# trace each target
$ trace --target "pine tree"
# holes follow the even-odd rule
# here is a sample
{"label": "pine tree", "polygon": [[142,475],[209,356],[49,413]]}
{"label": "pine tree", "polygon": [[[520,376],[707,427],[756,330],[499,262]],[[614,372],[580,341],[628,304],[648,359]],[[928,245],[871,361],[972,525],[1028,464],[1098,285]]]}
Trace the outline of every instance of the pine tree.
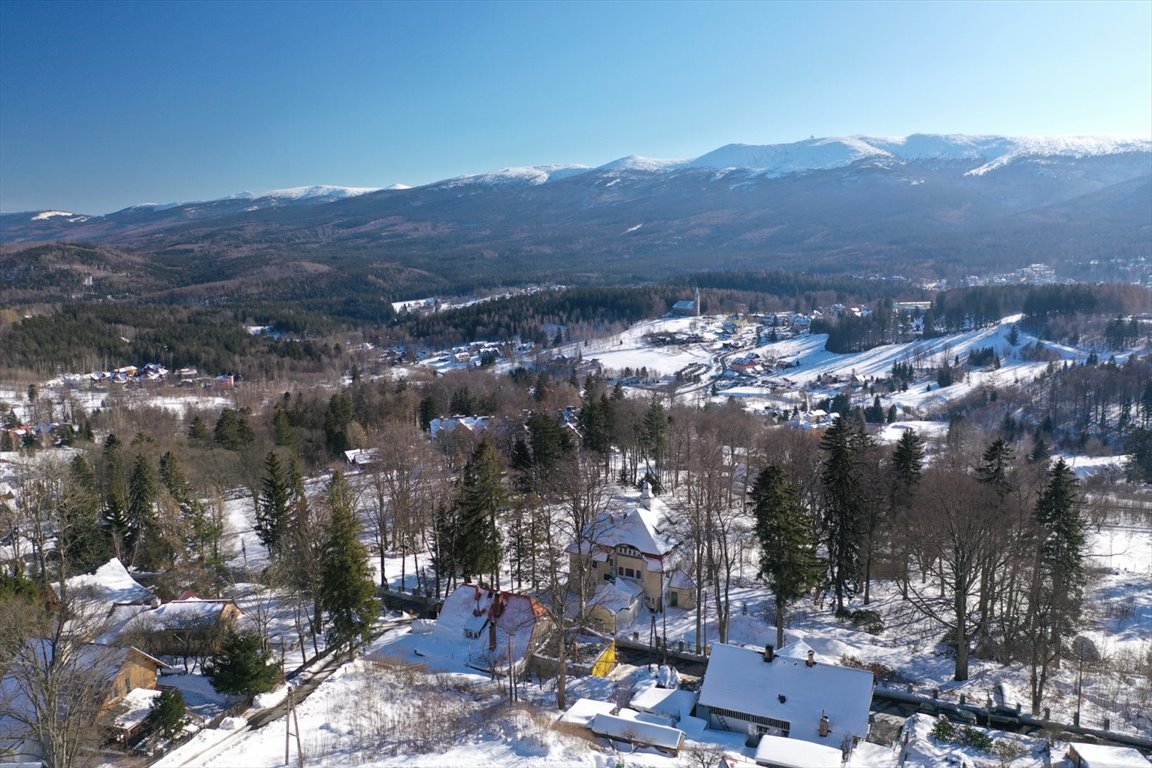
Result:
{"label": "pine tree", "polygon": [[101,528],[100,501],[96,491],[96,477],[84,454],[76,454],[70,463],[60,510],[62,524],[58,532],[62,569],[66,575],[89,572],[106,562],[112,555],[109,539]]}
{"label": "pine tree", "polygon": [[102,474],[103,506],[101,516],[102,527],[106,530],[114,553],[122,562],[130,562],[130,553],[134,550],[139,532],[128,514],[128,483],[121,448],[121,443],[114,433],[110,433],[105,440],[101,458]]}
{"label": "pine tree", "polygon": [[807,590],[818,583],[823,571],[816,554],[816,543],[810,519],[800,503],[796,489],[781,468],[774,465],[766,468],[760,473],[750,493],[750,500],[755,518],[755,533],[761,549],[759,576],[765,579],[775,596],[776,612],[777,646],[782,645],[784,641],[785,612],[788,605],[803,596]]}
{"label": "pine tree", "polygon": [[271,653],[262,637],[254,632],[239,633],[230,632],[224,641],[219,652],[204,663],[203,671],[216,691],[230,695],[252,696],[270,691],[275,688],[281,677],[280,669],[271,659]]}
{"label": "pine tree", "polygon": [[1013,454],[1012,450],[1003,439],[998,438],[989,445],[982,457],[982,462],[976,471],[977,478],[994,490],[998,497],[1002,499],[1010,492],[1012,486],[1011,471],[1013,460]]}
{"label": "pine tree", "polygon": [[457,524],[453,559],[466,581],[475,576],[491,578],[493,584],[497,583],[501,553],[501,539],[497,522],[505,500],[499,458],[494,448],[485,440],[480,443],[463,469],[455,501]]}
{"label": "pine tree", "polygon": [[903,598],[908,598],[908,571],[913,549],[913,545],[907,524],[915,486],[921,481],[924,457],[923,443],[918,433],[911,428],[903,432],[893,451],[890,467],[889,504],[889,518],[893,523],[893,543],[895,564],[898,570],[898,580]]}
{"label": "pine tree", "polygon": [[335,647],[347,646],[350,659],[357,643],[367,640],[379,609],[375,597],[375,587],[369,565],[367,548],[359,541],[359,524],[354,512],[350,489],[341,472],[336,471],[330,483],[327,494],[330,516],[327,540],[321,558],[320,605],[330,618],[326,638]]}
{"label": "pine tree", "polygon": [[274,441],[277,446],[286,447],[290,447],[294,445],[295,441],[290,421],[285,410],[278,408],[275,413],[273,424],[273,429]]}
{"label": "pine tree", "polygon": [[188,428],[188,439],[199,444],[207,443],[211,437],[206,422],[199,413],[193,416]]}
{"label": "pine tree", "polygon": [[651,462],[650,468],[654,468],[658,472],[662,468],[667,447],[669,420],[663,405],[658,398],[653,398],[642,420],[640,427],[640,446],[644,453],[646,460]]}
{"label": "pine tree", "polygon": [[146,724],[166,738],[171,738],[182,730],[185,722],[187,709],[185,701],[179,689],[165,689],[153,703],[146,719]]}
{"label": "pine tree", "polygon": [[138,532],[137,542],[141,556],[139,564],[148,569],[158,568],[172,561],[173,553],[168,545],[167,536],[159,528],[156,515],[155,505],[159,492],[159,485],[155,469],[145,453],[141,453],[136,456],[129,481],[126,513],[133,529]]}
{"label": "pine tree", "polygon": [[1058,459],[1048,474],[1048,482],[1037,503],[1036,520],[1039,531],[1036,570],[1031,598],[1029,629],[1031,646],[1030,673],[1033,712],[1037,712],[1042,701],[1049,670],[1059,659],[1061,644],[1074,635],[1080,621],[1086,577],[1084,562],[1086,543],[1085,522],[1082,516],[1077,480],[1063,459]]}
{"label": "pine tree", "polygon": [[270,451],[265,458],[265,473],[262,480],[260,497],[256,512],[255,530],[261,541],[274,556],[278,556],[282,537],[289,517],[290,490],[289,483],[278,455],[275,451]]}
{"label": "pine tree", "polygon": [[920,479],[923,467],[924,454],[923,443],[918,433],[913,429],[907,429],[902,434],[897,443],[892,456],[892,465],[896,482],[905,488],[909,488],[915,485]]}
{"label": "pine tree", "polygon": [[823,495],[822,521],[827,557],[828,578],[835,597],[837,615],[846,615],[845,601],[858,592],[861,567],[861,542],[865,533],[865,505],[859,461],[867,440],[846,418],[840,418],[825,432],[820,444],[825,455],[821,472]]}

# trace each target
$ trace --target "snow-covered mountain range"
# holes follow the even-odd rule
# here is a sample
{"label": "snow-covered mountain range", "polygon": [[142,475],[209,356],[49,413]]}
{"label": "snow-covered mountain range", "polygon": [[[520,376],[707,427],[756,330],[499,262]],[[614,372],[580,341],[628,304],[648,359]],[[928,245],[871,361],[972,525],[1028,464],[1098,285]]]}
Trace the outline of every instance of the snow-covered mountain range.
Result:
{"label": "snow-covered mountain range", "polygon": [[862,136],[815,138],[789,143],[765,145],[730,144],[692,159],[664,160],[632,155],[598,166],[565,164],[506,168],[487,173],[448,179],[440,184],[519,183],[538,184],[564,179],[587,172],[616,170],[655,173],[697,168],[721,170],[736,169],[771,176],[847,167],[865,161],[900,165],[913,161],[934,161],[965,164],[965,174],[979,175],[1019,160],[1051,158],[1081,159],[1086,157],[1152,152],[1152,139],[1081,136],[1077,137],[1020,137],[914,134],[903,137],[866,137]]}
{"label": "snow-covered mountain range", "polygon": [[261,277],[288,254],[313,270],[330,259],[365,270],[376,280],[355,283],[399,294],[410,284],[448,286],[507,281],[633,280],[703,269],[777,269],[945,277],[1003,273],[1042,261],[1069,278],[1131,280],[1152,258],[1152,139],[1008,137],[917,134],[905,137],[814,138],[780,145],[728,145],[685,161],[630,156],[594,167],[564,164],[509,168],[406,188],[297,187],[193,203],[136,206],[97,217],[57,210],[0,214],[0,243],[70,241],[119,248],[129,253],[174,260],[181,270],[199,263],[185,261],[191,253]]}

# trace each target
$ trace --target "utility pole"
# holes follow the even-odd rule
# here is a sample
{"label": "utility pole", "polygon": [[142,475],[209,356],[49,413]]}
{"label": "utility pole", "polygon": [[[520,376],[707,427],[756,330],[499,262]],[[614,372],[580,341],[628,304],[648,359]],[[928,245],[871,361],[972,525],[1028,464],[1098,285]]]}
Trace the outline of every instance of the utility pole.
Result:
{"label": "utility pole", "polygon": [[297,752],[297,768],[304,768],[304,756],[300,738],[300,733],[294,699],[294,689],[290,684],[288,688],[287,699],[289,711],[285,719],[286,724],[285,745],[285,766],[291,766],[290,753],[291,736],[295,736]]}

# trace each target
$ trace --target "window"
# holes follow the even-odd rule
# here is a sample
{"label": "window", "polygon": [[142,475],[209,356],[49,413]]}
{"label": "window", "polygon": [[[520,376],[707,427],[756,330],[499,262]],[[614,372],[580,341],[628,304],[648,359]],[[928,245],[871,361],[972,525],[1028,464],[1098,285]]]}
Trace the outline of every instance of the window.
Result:
{"label": "window", "polygon": [[790,722],[769,717],[759,716],[718,707],[711,707],[709,712],[722,718],[738,720],[755,724],[757,728],[757,732],[777,734],[787,738],[790,733]]}
{"label": "window", "polygon": [[618,555],[637,558],[641,558],[641,552],[636,548],[629,545],[618,545],[617,549]]}

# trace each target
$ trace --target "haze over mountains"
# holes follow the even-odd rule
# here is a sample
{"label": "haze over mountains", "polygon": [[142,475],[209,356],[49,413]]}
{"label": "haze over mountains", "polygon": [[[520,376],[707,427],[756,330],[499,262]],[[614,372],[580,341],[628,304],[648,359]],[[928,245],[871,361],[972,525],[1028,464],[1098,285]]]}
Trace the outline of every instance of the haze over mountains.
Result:
{"label": "haze over mountains", "polygon": [[8,244],[66,240],[116,247],[181,272],[192,259],[229,279],[290,277],[294,265],[308,263],[311,273],[355,269],[401,293],[414,282],[437,288],[488,281],[642,279],[707,268],[771,268],[944,277],[1004,271],[1042,260],[1072,278],[1092,267],[1152,259],[1152,139],[915,135],[899,138],[815,138],[788,144],[760,146],[731,144],[688,161],[628,157],[597,167],[554,165],[504,169],[410,188],[372,190],[325,186],[303,187],[256,195],[245,193],[207,202],[136,206],[99,217],[60,211],[0,214],[0,240]]}

